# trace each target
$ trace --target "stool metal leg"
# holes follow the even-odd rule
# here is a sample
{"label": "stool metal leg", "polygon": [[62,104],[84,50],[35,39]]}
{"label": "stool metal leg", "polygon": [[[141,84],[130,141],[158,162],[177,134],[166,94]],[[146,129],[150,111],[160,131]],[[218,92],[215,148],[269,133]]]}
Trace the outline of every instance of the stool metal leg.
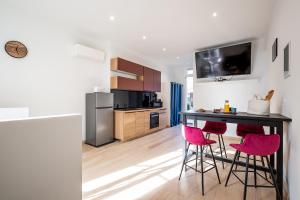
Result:
{"label": "stool metal leg", "polygon": [[[240,151],[237,156],[237,159],[235,160],[239,161],[240,157]],[[235,167],[235,170],[237,170],[238,166],[237,164]]]}
{"label": "stool metal leg", "polygon": [[201,158],[201,175],[202,189],[202,194],[204,197],[204,175],[203,170],[204,172],[203,167],[203,148],[201,145],[200,148],[201,156],[200,154]]}
{"label": "stool metal leg", "polygon": [[273,169],[267,156],[266,155],[267,164],[270,171],[271,177],[274,185],[276,189],[277,195],[279,195],[279,199],[283,199],[282,198],[280,195],[279,187],[278,186],[274,173]]}
{"label": "stool metal leg", "polygon": [[211,146],[210,144],[209,146],[213,160],[214,164],[218,179],[219,183],[220,185],[221,183],[218,171],[217,167],[213,153]]}
{"label": "stool metal leg", "polygon": [[[261,162],[263,167],[265,167],[265,164],[263,156],[261,156]],[[265,178],[268,180],[267,172],[265,170],[264,172]]]}
{"label": "stool metal leg", "polygon": [[[240,155],[240,151],[237,158],[237,161],[239,161]],[[243,138],[241,138],[240,144],[244,143],[243,142]],[[236,171],[238,166],[238,165],[236,165],[235,168]]]}
{"label": "stool metal leg", "polygon": [[248,173],[249,163],[249,157],[251,156],[247,155],[246,164],[245,180],[244,187],[244,195],[243,199],[246,200],[247,192],[248,177]]}
{"label": "stool metal leg", "polygon": [[[220,136],[218,133],[218,138],[220,151],[221,155],[221,156],[223,160],[223,155],[221,141]],[[223,169],[226,168],[224,166],[224,162],[222,159],[222,163]]]}
{"label": "stool metal leg", "polygon": [[232,172],[233,167],[236,161],[239,151],[236,151],[232,164],[228,175],[226,180],[225,187],[227,186],[230,176]]}
{"label": "stool metal leg", "polygon": [[186,163],[186,160],[188,152],[190,145],[190,143],[188,143],[187,148],[185,150],[185,154],[182,165],[180,174],[179,179],[180,181],[182,173],[184,167]]}
{"label": "stool metal leg", "polygon": [[[198,144],[196,147],[196,173],[198,170]],[[200,148],[201,148],[201,147],[200,146]]]}
{"label": "stool metal leg", "polygon": [[257,172],[256,167],[256,156],[253,156],[254,160],[254,185],[256,189],[257,185],[257,175],[256,170]]}
{"label": "stool metal leg", "polygon": [[224,150],[225,156],[227,159],[227,154],[225,145],[223,137],[223,135],[221,135],[221,138]]}

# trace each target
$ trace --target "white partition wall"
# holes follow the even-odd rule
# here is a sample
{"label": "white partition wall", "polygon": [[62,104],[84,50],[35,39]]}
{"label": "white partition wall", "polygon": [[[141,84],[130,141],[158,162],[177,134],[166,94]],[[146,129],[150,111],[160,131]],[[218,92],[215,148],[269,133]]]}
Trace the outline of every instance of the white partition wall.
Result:
{"label": "white partition wall", "polygon": [[14,108],[0,108],[0,120],[11,119],[16,119],[29,117],[29,108],[27,107],[18,107]]}
{"label": "white partition wall", "polygon": [[81,186],[82,182],[81,167],[81,115],[64,115],[62,116],[23,119],[11,121],[0,121],[0,200],[81,200]]}

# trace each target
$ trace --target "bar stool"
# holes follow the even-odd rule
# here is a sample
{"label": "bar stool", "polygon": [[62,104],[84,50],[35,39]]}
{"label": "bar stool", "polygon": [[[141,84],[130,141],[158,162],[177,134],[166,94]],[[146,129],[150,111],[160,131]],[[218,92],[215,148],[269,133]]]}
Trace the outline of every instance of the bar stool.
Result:
{"label": "bar stool", "polygon": [[[207,133],[207,137],[209,140],[210,134],[214,134],[218,136],[219,149],[220,149],[221,156],[223,159],[223,151],[224,149],[225,156],[227,159],[227,154],[224,142],[223,135],[226,131],[227,130],[227,126],[226,123],[222,122],[214,122],[206,121],[204,128],[203,127],[202,131]],[[224,170],[224,161],[222,161],[222,166]]]}
{"label": "bar stool", "polygon": [[[181,179],[182,172],[184,167],[186,166],[193,169],[197,172],[200,172],[201,174],[202,191],[202,195],[204,195],[204,174],[214,168],[215,168],[219,184],[221,184],[217,167],[213,153],[211,146],[211,144],[217,143],[216,142],[216,141],[205,138],[201,129],[193,127],[184,126],[184,129],[185,139],[188,144],[186,149],[185,150],[185,154],[181,169],[179,180]],[[203,148],[207,145],[210,149],[210,150],[213,160],[214,165],[210,163],[205,160],[203,160]],[[189,160],[188,153],[190,145],[194,145],[196,146],[196,150],[195,155],[196,153],[196,159]],[[200,157],[201,171],[198,171],[198,162],[199,146],[200,148]],[[196,168],[194,168],[186,164],[194,160],[196,160]],[[214,167],[208,169],[204,171],[203,166],[204,162],[209,165]]]}
{"label": "bar stool", "polygon": [[[230,146],[237,150],[236,152],[225,184],[225,188],[227,185],[232,172],[238,179],[239,181],[244,184],[244,190],[243,199],[246,200],[247,191],[247,187],[275,187],[278,194],[280,194],[273,169],[270,164],[268,157],[278,151],[280,144],[280,135],[264,135],[250,134],[246,134],[243,144],[230,144]],[[256,175],[254,179],[254,185],[249,185],[248,182],[249,162],[250,156],[260,156],[264,157],[267,161],[267,163],[272,180],[273,184],[266,179],[272,186],[261,185],[257,185]],[[246,165],[245,178],[244,182],[235,174],[236,170],[233,170],[233,166],[235,165],[237,157],[240,152],[247,154],[246,161]],[[254,158],[254,173],[256,174],[256,162]]]}
{"label": "bar stool", "polygon": [[237,124],[237,128],[236,132],[237,136],[238,136],[242,137],[241,142],[242,144],[243,140],[247,134],[263,134],[264,136],[265,132],[263,128],[263,126],[257,125],[241,124]]}
{"label": "bar stool", "polygon": [[[247,134],[255,134],[264,135],[265,133],[263,126],[258,125],[244,124],[237,124],[237,128],[236,132],[237,136],[240,136],[241,138],[241,142],[240,142],[242,145],[244,138],[245,138]],[[261,157],[261,162],[263,166],[264,167],[265,167],[265,163],[263,157]],[[241,158],[240,154],[239,152],[237,159],[238,160]],[[267,177],[267,176],[266,172],[264,172],[265,176],[266,179]],[[237,166],[236,164],[235,170],[237,170]],[[256,163],[256,160],[255,161]]]}

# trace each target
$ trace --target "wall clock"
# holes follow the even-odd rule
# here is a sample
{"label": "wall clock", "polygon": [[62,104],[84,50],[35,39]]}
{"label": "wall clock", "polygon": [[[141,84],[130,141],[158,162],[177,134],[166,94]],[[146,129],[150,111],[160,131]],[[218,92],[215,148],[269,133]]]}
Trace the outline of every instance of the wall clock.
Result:
{"label": "wall clock", "polygon": [[8,41],[5,45],[5,50],[7,53],[9,55],[15,58],[22,58],[26,56],[28,52],[26,46],[20,42],[16,41]]}

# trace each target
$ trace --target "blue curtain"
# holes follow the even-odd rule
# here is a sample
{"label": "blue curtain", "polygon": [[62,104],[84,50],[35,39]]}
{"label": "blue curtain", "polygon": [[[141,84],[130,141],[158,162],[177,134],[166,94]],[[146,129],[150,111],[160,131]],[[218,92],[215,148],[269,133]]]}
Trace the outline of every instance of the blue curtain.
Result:
{"label": "blue curtain", "polygon": [[170,123],[171,127],[174,126],[178,125],[180,122],[180,115],[182,104],[182,85],[177,83],[171,82],[171,112]]}

